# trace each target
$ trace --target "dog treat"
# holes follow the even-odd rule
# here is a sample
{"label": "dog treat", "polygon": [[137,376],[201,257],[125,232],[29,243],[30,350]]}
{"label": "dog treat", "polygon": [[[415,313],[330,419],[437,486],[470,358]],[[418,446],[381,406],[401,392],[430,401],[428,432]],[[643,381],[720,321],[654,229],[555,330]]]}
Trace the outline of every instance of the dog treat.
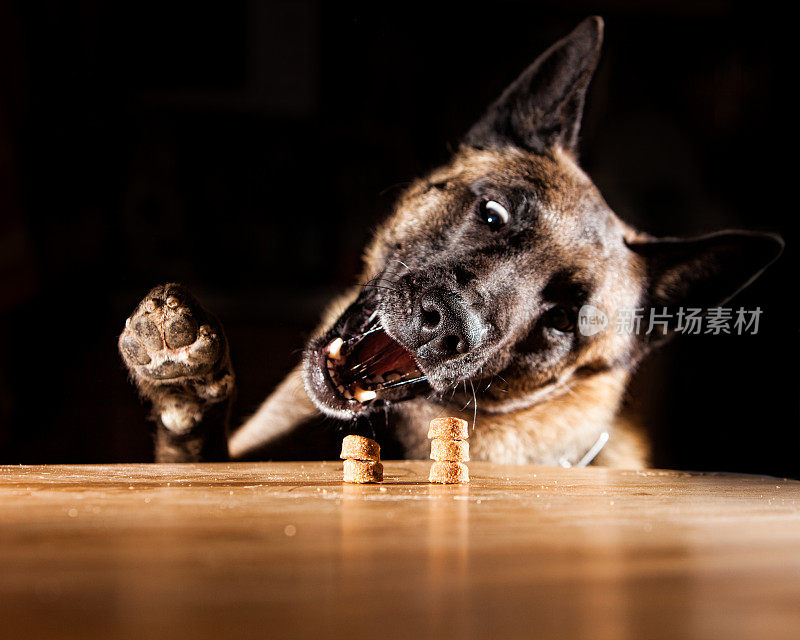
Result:
{"label": "dog treat", "polygon": [[447,461],[433,463],[430,470],[429,481],[433,483],[451,484],[460,483],[469,483],[469,471],[467,466],[461,462]]}
{"label": "dog treat", "polygon": [[376,441],[362,436],[354,435],[349,435],[344,438],[342,443],[341,458],[344,459],[343,466],[343,481],[349,483],[372,483],[383,482],[383,467],[380,461],[380,447]]}
{"label": "dog treat", "polygon": [[430,459],[437,461],[444,461],[467,462],[470,460],[469,455],[469,445],[467,441],[463,440],[455,440],[436,438],[431,440],[431,448]]}
{"label": "dog treat", "polygon": [[456,484],[455,483],[469,483],[469,469],[464,463],[469,461],[469,445],[467,439],[469,435],[468,424],[465,420],[453,417],[435,418],[430,422],[428,437],[431,441],[431,449],[430,458],[434,460],[430,470],[429,479],[430,483]]}
{"label": "dog treat", "polygon": [[428,436],[429,439],[438,438],[456,440],[464,440],[468,438],[468,425],[467,421],[453,417],[435,418],[430,422]]}
{"label": "dog treat", "polygon": [[383,465],[377,461],[369,461],[349,459],[345,459],[343,463],[343,481],[349,483],[375,483],[382,482],[383,478]]}
{"label": "dog treat", "polygon": [[356,435],[348,435],[343,440],[340,458],[345,459],[349,459],[365,461],[380,461],[380,445],[375,441],[368,438]]}

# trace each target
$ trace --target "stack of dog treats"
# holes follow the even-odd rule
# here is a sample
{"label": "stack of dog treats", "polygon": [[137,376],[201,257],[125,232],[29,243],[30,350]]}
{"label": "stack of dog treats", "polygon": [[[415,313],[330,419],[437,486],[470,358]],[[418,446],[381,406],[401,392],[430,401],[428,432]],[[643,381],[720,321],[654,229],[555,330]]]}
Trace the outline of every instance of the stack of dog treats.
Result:
{"label": "stack of dog treats", "polygon": [[348,435],[343,439],[342,448],[340,456],[343,460],[343,481],[349,483],[377,483],[383,481],[383,466],[380,461],[380,447],[376,441],[368,438],[356,435]]}
{"label": "stack of dog treats", "polygon": [[468,424],[465,420],[453,417],[435,418],[430,422],[428,437],[431,441],[431,450],[430,457],[434,462],[431,467],[429,478],[430,482],[448,484],[469,482],[469,474],[468,467],[464,463],[469,461]]}

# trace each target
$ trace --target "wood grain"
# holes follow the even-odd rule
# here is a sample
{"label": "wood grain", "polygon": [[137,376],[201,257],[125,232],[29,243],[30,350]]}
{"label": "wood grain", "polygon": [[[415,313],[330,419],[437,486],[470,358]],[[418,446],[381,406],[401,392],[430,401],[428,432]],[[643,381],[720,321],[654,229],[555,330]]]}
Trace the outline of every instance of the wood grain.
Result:
{"label": "wood grain", "polygon": [[800,638],[800,483],[775,478],[658,471],[625,471],[469,464],[472,480],[468,486],[439,486],[427,484],[428,462],[385,462],[384,485],[342,485],[340,462],[239,464],[0,467],[0,636],[32,638],[389,638]]}

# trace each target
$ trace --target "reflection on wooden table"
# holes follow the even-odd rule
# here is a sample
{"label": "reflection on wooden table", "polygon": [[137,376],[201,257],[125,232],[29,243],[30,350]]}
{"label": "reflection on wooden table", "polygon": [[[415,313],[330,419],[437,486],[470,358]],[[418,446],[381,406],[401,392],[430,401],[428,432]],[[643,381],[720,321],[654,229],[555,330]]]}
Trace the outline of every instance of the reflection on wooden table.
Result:
{"label": "reflection on wooden table", "polygon": [[4,637],[115,638],[255,637],[484,638],[590,638],[800,638],[800,482],[774,478],[676,472],[501,466],[470,462],[471,485],[442,486],[427,484],[428,462],[386,462],[384,485],[342,485],[340,463],[296,463],[0,467],[0,617]]}

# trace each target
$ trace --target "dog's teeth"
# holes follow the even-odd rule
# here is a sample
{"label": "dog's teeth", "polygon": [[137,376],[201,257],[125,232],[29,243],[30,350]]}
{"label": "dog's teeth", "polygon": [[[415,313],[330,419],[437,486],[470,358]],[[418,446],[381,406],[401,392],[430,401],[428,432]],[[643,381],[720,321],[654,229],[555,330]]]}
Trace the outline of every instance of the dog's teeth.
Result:
{"label": "dog's teeth", "polygon": [[332,373],[335,369],[335,365],[333,361],[329,358],[326,358],[326,362],[327,368]]}
{"label": "dog's teeth", "polygon": [[364,389],[356,385],[354,395],[355,399],[362,403],[367,402],[373,400],[377,397],[376,391]]}
{"label": "dog's teeth", "polygon": [[391,372],[385,376],[385,381],[390,382],[395,382],[400,380],[401,378],[400,374],[399,374],[395,372]]}
{"label": "dog's teeth", "polygon": [[384,382],[384,379],[382,375],[378,374],[372,378],[372,381],[379,384]]}
{"label": "dog's teeth", "polygon": [[342,392],[345,397],[345,398],[350,400],[353,399],[353,394],[347,388],[341,387]]}
{"label": "dog's teeth", "polygon": [[341,350],[343,343],[342,338],[338,337],[329,343],[327,347],[328,357],[334,360],[339,360],[341,357]]}
{"label": "dog's teeth", "polygon": [[339,384],[338,383],[337,388],[339,392],[345,394],[349,393],[344,386],[345,385]]}

